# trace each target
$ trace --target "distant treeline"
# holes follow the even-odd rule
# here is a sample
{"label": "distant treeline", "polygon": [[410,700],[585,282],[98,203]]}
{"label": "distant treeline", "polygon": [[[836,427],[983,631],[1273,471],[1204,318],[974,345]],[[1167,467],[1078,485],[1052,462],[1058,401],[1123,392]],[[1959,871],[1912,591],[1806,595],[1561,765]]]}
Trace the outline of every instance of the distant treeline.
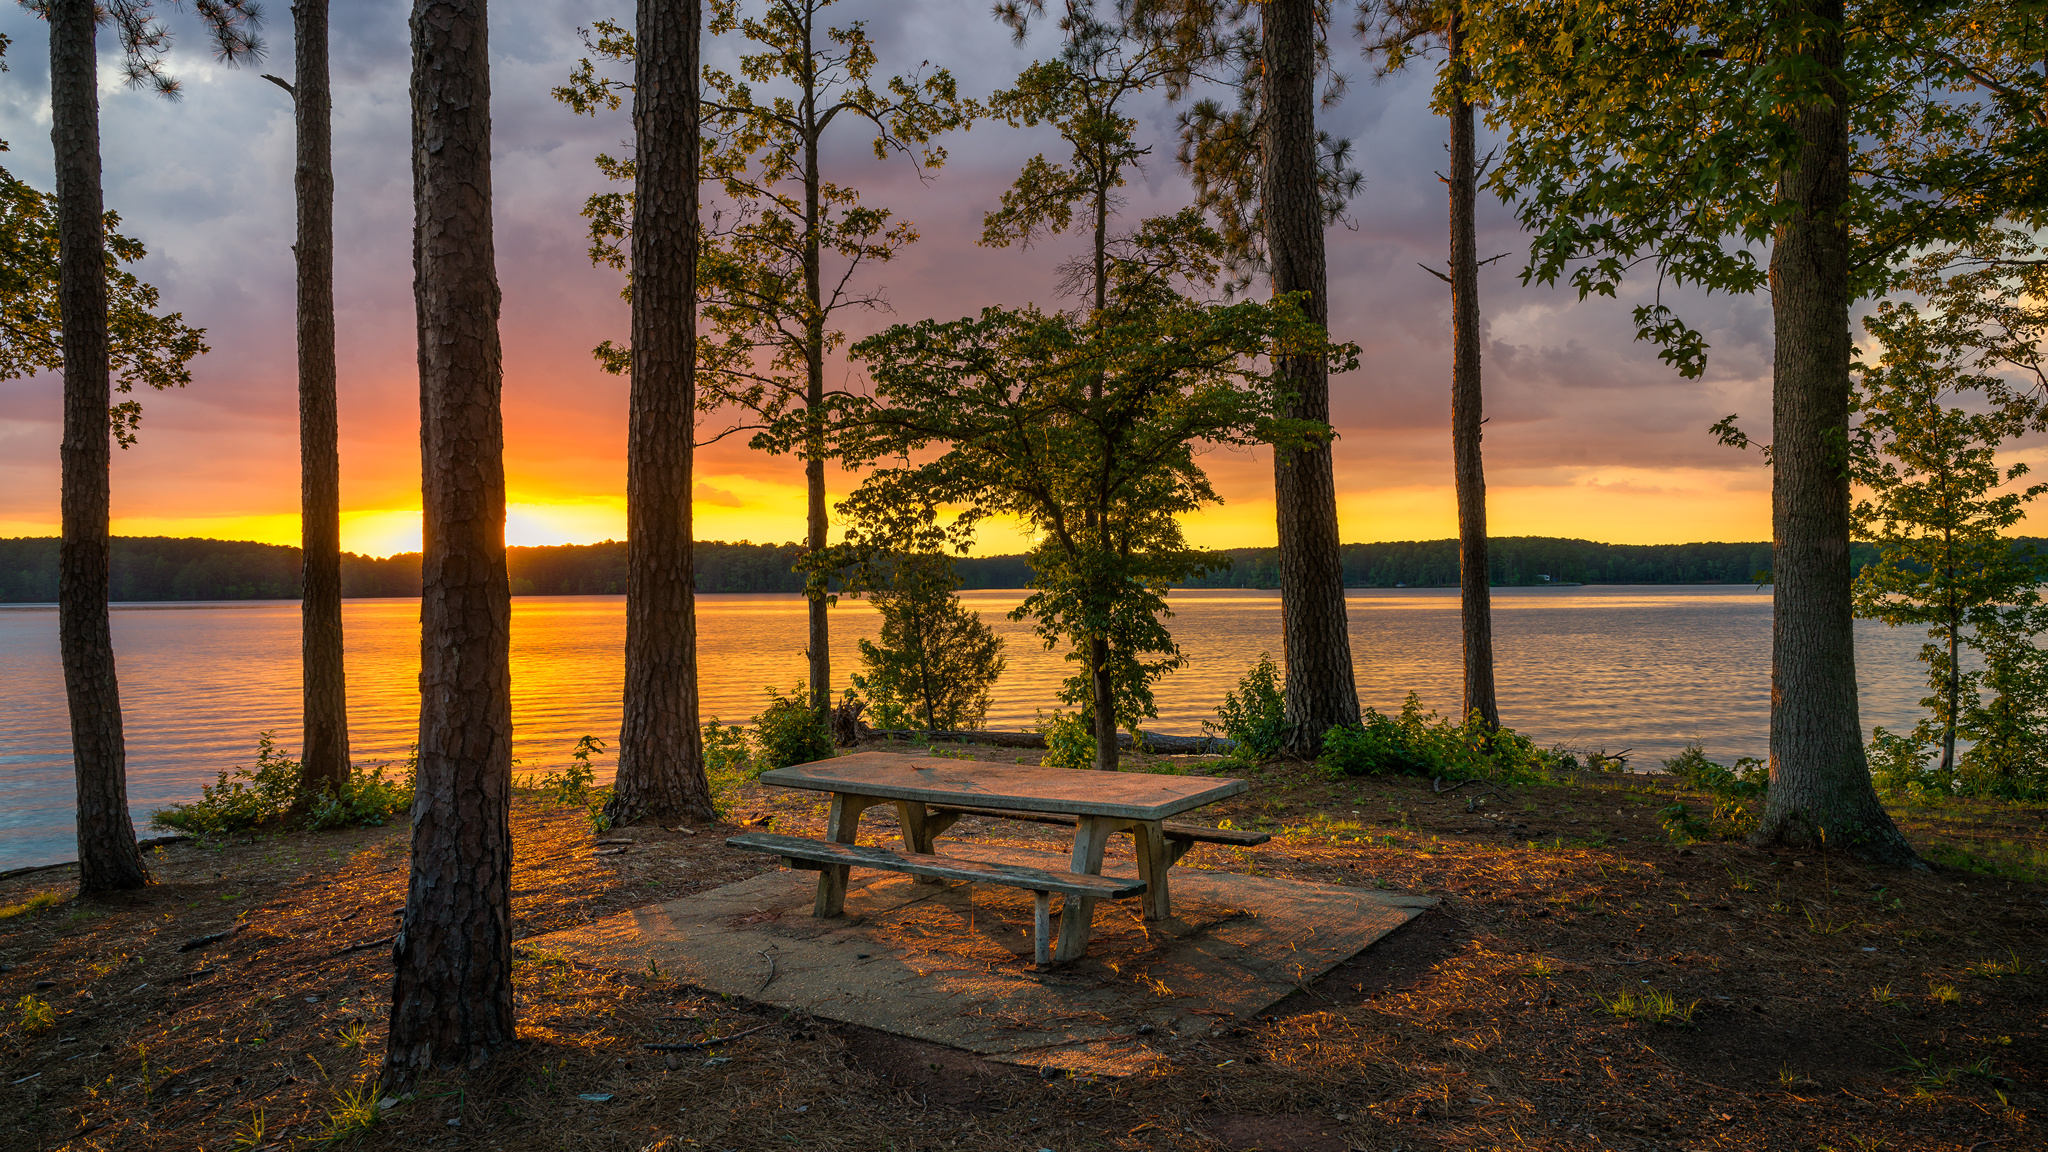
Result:
{"label": "distant treeline", "polygon": [[[299,597],[300,551],[290,546],[193,538],[115,537],[112,543],[110,593],[114,601],[292,599]],[[508,548],[508,570],[514,595],[622,594],[625,590],[626,544],[608,540],[599,544]],[[802,549],[799,544],[761,544],[702,541],[695,545],[697,587],[700,592],[795,592],[803,590],[803,577],[792,568]],[[54,602],[57,595],[58,540],[53,537],[0,539],[0,603]],[[351,598],[420,596],[421,553],[400,553],[383,559],[343,553],[343,596]],[[966,588],[1022,588],[1032,569],[1021,555],[960,559],[957,566]]]}
{"label": "distant treeline", "polygon": [[[1617,584],[1756,583],[1771,567],[1769,543],[1707,543],[1676,545],[1620,545],[1547,537],[1509,537],[1491,541],[1492,583],[1509,587],[1558,582]],[[287,546],[193,538],[118,537],[113,540],[111,594],[115,601],[293,599],[299,595],[299,549]],[[625,589],[626,544],[608,540],[598,544],[508,548],[508,571],[515,595],[621,595]],[[1451,587],[1459,582],[1456,540],[1345,545],[1341,553],[1345,584],[1357,587]],[[801,592],[804,579],[794,569],[801,545],[704,542],[695,545],[699,592]],[[57,592],[57,539],[39,537],[0,539],[0,602],[53,602]],[[417,597],[421,590],[421,555],[407,552],[381,559],[344,553],[344,597]],[[1192,582],[1191,587],[1272,589],[1279,586],[1275,548],[1231,549],[1232,568]],[[1033,571],[1025,556],[957,558],[964,589],[1022,588]],[[1876,545],[1853,544],[1852,563],[1857,570],[1877,557]]]}
{"label": "distant treeline", "polygon": [[[1572,539],[1540,537],[1502,537],[1489,540],[1491,584],[1522,587],[1552,582],[1635,584],[1756,583],[1771,569],[1771,547],[1768,542],[1665,545],[1622,545]],[[1452,539],[1344,545],[1340,551],[1344,584],[1355,587],[1453,587],[1459,583],[1459,543]],[[1232,568],[1191,582],[1195,588],[1278,588],[1277,550],[1273,548],[1231,549]],[[1857,570],[1877,557],[1876,545],[1859,543],[1852,546],[1852,564]]]}

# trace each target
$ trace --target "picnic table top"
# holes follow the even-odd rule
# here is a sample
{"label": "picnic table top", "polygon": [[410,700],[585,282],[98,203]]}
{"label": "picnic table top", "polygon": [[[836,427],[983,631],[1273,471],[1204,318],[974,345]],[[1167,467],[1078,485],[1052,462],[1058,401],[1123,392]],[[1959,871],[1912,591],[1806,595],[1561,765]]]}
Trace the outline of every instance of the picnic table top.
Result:
{"label": "picnic table top", "polygon": [[771,785],[934,804],[1117,817],[1142,820],[1161,820],[1249,790],[1250,783],[1242,779],[1060,769],[875,752],[865,752],[763,772],[758,780]]}

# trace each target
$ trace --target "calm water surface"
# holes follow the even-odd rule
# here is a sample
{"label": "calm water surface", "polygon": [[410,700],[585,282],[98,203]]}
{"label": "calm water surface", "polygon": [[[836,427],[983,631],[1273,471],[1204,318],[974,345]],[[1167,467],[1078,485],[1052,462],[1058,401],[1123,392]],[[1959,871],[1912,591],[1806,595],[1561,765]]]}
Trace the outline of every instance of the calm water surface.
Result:
{"label": "calm water surface", "polygon": [[[1633,748],[1635,763],[1650,766],[1696,737],[1720,760],[1766,753],[1771,597],[1746,586],[1601,586],[1553,589],[1497,589],[1494,598],[1500,706],[1504,722],[1543,743],[1614,752]],[[299,607],[296,602],[117,605],[112,616],[126,726],[130,794],[139,830],[153,808],[193,798],[217,773],[251,763],[258,732],[274,729],[287,749],[297,745]],[[0,607],[0,868],[74,857],[68,732],[53,607]],[[513,599],[514,753],[523,772],[558,767],[585,732],[613,741],[619,726],[624,610],[623,597],[523,597]],[[1429,707],[1455,712],[1460,687],[1457,590],[1353,589],[1347,595],[1360,694],[1366,705],[1390,711],[1413,689]],[[710,594],[699,597],[703,714],[741,723],[759,711],[768,684],[790,686],[804,673],[805,603],[795,594]],[[1279,599],[1273,591],[1191,590],[1175,593],[1173,630],[1192,662],[1159,685],[1159,731],[1196,734],[1222,696],[1262,653],[1281,654]],[[352,751],[358,762],[403,759],[417,721],[418,601],[350,600],[344,607]],[[989,590],[962,594],[1008,641],[1009,668],[998,685],[989,727],[1021,728],[1051,706],[1068,665],[1005,615],[1024,594]],[[1917,633],[1857,623],[1863,723],[1909,726],[1922,693]],[[864,602],[843,601],[833,610],[835,675],[841,684],[857,663],[856,640],[875,633],[877,616]]]}

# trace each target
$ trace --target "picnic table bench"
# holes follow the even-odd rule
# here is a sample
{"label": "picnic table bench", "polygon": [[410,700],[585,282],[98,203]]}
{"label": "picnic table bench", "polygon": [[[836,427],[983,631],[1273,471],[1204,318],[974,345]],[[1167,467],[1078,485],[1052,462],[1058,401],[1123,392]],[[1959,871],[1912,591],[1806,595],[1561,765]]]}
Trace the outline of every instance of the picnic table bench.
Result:
{"label": "picnic table bench", "polygon": [[[1196,842],[1251,846],[1267,841],[1269,834],[1171,823],[1164,819],[1249,790],[1248,782],[1238,779],[1049,769],[871,752],[773,770],[758,778],[766,784],[828,792],[832,798],[825,841],[772,833],[747,833],[727,839],[731,847],[777,855],[791,866],[820,872],[813,914],[824,918],[842,914],[848,873],[855,866],[909,873],[923,882],[964,881],[1027,889],[1035,898],[1035,960],[1041,965],[1068,962],[1086,950],[1097,900],[1141,897],[1144,919],[1161,921],[1172,915],[1167,870]],[[1069,871],[1063,872],[966,860],[937,854],[933,842],[963,816],[1015,819],[1077,828]],[[859,816],[867,808],[886,803],[895,805],[905,844],[904,852],[855,844]],[[1108,837],[1119,834],[1132,836],[1140,879],[1135,883],[1100,876]],[[1062,895],[1057,943],[1052,942],[1050,896]]]}

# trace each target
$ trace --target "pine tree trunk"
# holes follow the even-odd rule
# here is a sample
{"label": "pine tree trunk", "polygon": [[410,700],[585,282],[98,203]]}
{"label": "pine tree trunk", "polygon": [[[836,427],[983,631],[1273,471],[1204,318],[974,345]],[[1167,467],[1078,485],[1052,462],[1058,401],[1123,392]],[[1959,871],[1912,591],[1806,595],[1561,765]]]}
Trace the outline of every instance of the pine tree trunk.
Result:
{"label": "pine tree trunk", "polygon": [[416,0],[413,12],[413,156],[416,220],[414,259],[421,395],[424,519],[421,704],[410,885],[394,953],[393,1006],[381,1085],[392,1094],[437,1069],[480,1065],[515,1040],[511,982],[509,597],[503,537],[505,507],[498,288],[492,240],[487,0]]}
{"label": "pine tree trunk", "polygon": [[[823,591],[811,591],[807,598],[807,644],[808,674],[812,708],[823,718],[828,718],[832,701],[830,648],[829,607]],[[807,501],[807,547],[813,554],[828,547],[829,522],[827,518],[822,436],[813,436],[805,466]],[[813,411],[822,411],[822,374],[811,391]]]}
{"label": "pine tree trunk", "polygon": [[341,595],[336,342],[333,279],[333,181],[327,0],[297,0],[292,9],[295,33],[294,93],[297,151],[295,182],[297,201],[297,336],[302,484],[302,787],[306,793],[339,793],[348,779],[349,759]]}
{"label": "pine tree trunk", "polygon": [[[1849,246],[1846,210],[1851,178],[1841,35],[1837,32],[1819,36],[1810,50],[1826,73],[1823,94],[1796,113],[1802,154],[1780,176],[1777,198],[1794,212],[1777,230],[1770,271],[1775,329],[1773,448],[1774,594],[1771,768],[1766,807],[1754,844],[1830,846],[1880,861],[1905,863],[1917,860],[1875,795],[1862,740],[1853,646],[1847,424],[1850,393]],[[1840,28],[1842,0],[1818,0],[1812,14]]]}
{"label": "pine tree trunk", "polygon": [[[1275,450],[1275,495],[1286,673],[1287,751],[1303,755],[1315,753],[1330,726],[1359,724],[1360,717],[1346,618],[1331,445],[1325,442],[1300,450]],[[1271,0],[1263,6],[1263,134],[1261,189],[1273,294],[1307,292],[1304,310],[1311,321],[1327,325],[1328,312],[1325,255],[1314,126],[1315,0]],[[1284,412],[1289,417],[1327,422],[1330,414],[1327,362],[1319,357],[1284,358],[1279,367],[1293,398]]]}
{"label": "pine tree trunk", "polygon": [[605,812],[615,826],[650,818],[665,824],[716,818],[703,761],[699,711],[693,572],[692,468],[695,415],[695,265],[697,256],[699,100],[696,82],[700,21],[699,0],[640,0],[637,13],[634,104],[637,161],[633,228],[632,383],[628,454],[628,568],[625,694],[616,785]]}
{"label": "pine tree trunk", "polygon": [[[825,436],[823,428],[825,320],[822,274],[822,234],[820,134],[812,20],[815,10],[807,4],[803,13],[805,59],[803,104],[800,115],[805,128],[804,178],[806,199],[804,273],[808,313],[806,319],[806,418],[810,426],[805,445],[805,470],[807,501],[807,549],[814,554],[828,547],[828,519],[824,473]],[[815,589],[808,594],[807,639],[808,675],[812,706],[822,720],[828,722],[832,702],[829,609],[824,592]]]}
{"label": "pine tree trunk", "polygon": [[[1463,719],[1476,711],[1489,728],[1500,727],[1494,676],[1486,500],[1481,445],[1483,418],[1480,322],[1477,293],[1476,218],[1477,166],[1473,107],[1458,90],[1451,109],[1450,239],[1450,274],[1453,306],[1454,352],[1452,398],[1452,429],[1460,540],[1459,554],[1463,645]],[[1461,11],[1453,7],[1447,27],[1447,50],[1457,81],[1463,82]]]}
{"label": "pine tree trunk", "polygon": [[61,660],[71,723],[77,803],[76,826],[81,894],[138,888],[149,883],[128,810],[123,729],[108,607],[110,530],[110,372],[97,90],[95,0],[54,0],[50,5],[51,101],[59,238],[64,407],[61,453],[61,531],[58,593]]}

